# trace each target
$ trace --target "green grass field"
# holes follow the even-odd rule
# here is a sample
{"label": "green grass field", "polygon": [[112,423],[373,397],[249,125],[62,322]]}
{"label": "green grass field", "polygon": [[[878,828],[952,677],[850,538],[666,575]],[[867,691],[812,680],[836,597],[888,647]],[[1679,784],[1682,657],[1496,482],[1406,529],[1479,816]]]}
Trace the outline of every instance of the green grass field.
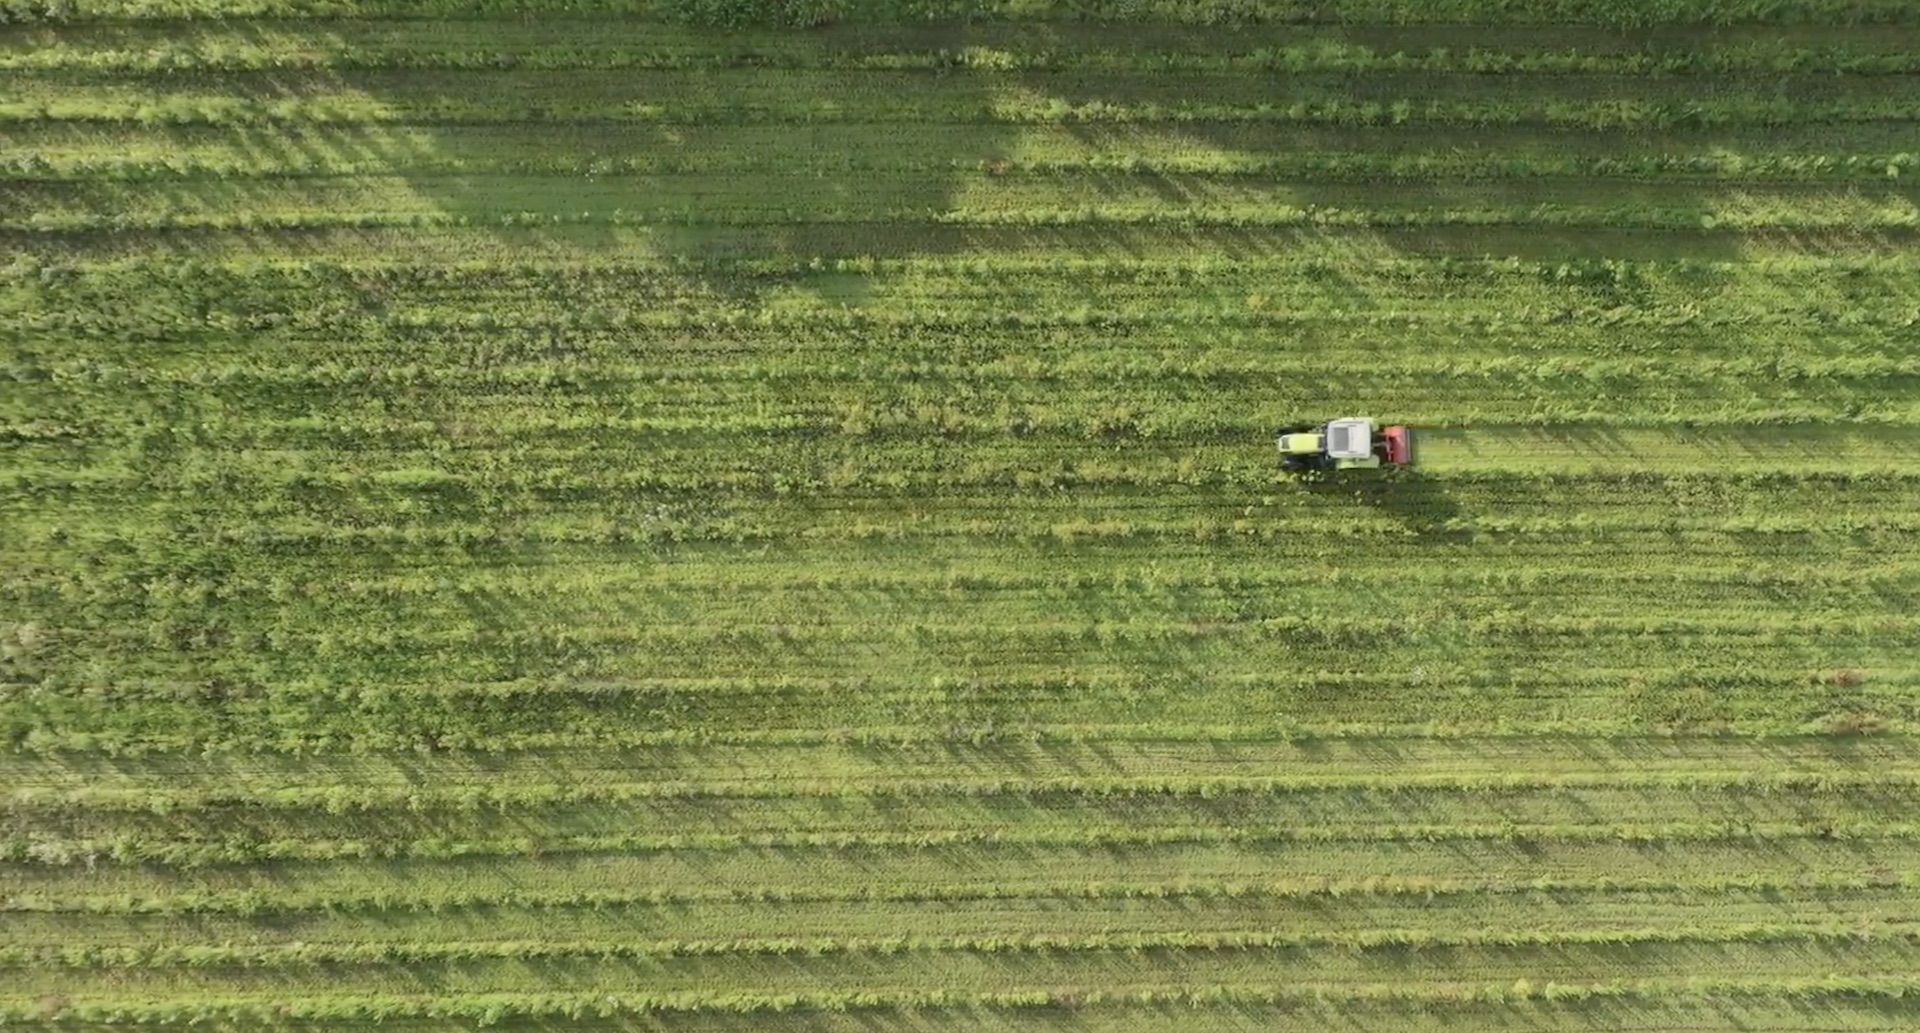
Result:
{"label": "green grass field", "polygon": [[[23,1029],[788,1031],[1890,1031],[1920,1028],[1920,18],[1906,0],[990,0],[0,0],[0,1024]],[[1297,482],[1277,470],[1274,427],[1351,413],[1420,428],[1415,470]]]}

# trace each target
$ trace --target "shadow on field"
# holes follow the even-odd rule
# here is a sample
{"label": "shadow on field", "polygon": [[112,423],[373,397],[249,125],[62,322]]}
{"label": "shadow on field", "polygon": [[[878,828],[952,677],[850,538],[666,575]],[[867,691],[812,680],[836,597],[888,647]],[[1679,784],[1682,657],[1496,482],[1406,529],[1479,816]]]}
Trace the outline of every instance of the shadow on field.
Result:
{"label": "shadow on field", "polygon": [[[186,171],[199,160],[226,167],[171,174],[0,183],[0,206],[45,216],[76,215],[108,220],[105,234],[38,235],[30,247],[54,259],[135,248],[202,258],[221,253],[448,264],[465,260],[663,261],[669,272],[630,296],[635,312],[716,300],[760,303],[771,293],[817,287],[840,302],[860,301],[864,276],[729,269],[728,262],[930,254],[965,245],[965,233],[939,232],[938,220],[967,191],[1002,174],[1018,126],[983,116],[1012,76],[984,69],[888,68],[887,53],[957,55],[974,45],[974,29],[964,21],[877,29],[849,26],[725,31],[692,25],[563,19],[454,22],[428,34],[401,22],[211,23],[170,28],[167,44],[217,54],[294,49],[303,59],[269,69],[213,66],[186,74],[118,72],[129,93],[144,90],[155,110],[60,127],[60,145],[114,156],[130,140],[142,158]],[[151,216],[204,222],[194,228],[120,235]],[[123,47],[152,42],[131,28]],[[429,63],[393,66],[393,53]]]}
{"label": "shadow on field", "polygon": [[1337,503],[1343,501],[1358,509],[1371,510],[1390,516],[1409,529],[1423,535],[1468,534],[1449,525],[1461,515],[1462,509],[1447,491],[1444,480],[1427,475],[1415,468],[1393,471],[1297,480],[1298,487],[1310,495]]}

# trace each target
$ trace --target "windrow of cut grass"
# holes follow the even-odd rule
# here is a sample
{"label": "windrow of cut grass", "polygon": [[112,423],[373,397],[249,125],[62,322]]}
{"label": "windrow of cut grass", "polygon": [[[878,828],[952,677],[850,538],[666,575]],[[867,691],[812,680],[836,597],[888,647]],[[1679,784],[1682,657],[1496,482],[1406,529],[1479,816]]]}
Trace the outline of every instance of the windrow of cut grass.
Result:
{"label": "windrow of cut grass", "polygon": [[[142,929],[174,925],[178,933],[233,938],[222,930],[239,927],[256,940],[265,933],[294,938],[313,927],[312,940],[379,938],[361,919],[398,938],[418,922],[469,933],[480,927],[499,933],[530,921],[546,932],[596,923],[632,924],[723,922],[745,910],[788,934],[810,915],[839,929],[862,927],[868,915],[894,933],[903,927],[893,908],[952,915],[959,909],[978,911],[982,922],[1007,921],[1004,911],[1033,912],[1036,917],[1087,908],[1111,928],[1133,910],[1189,912],[1214,906],[1242,926],[1278,907],[1311,926],[1379,927],[1382,914],[1413,912],[1458,928],[1456,909],[1494,914],[1511,900],[1516,913],[1538,923],[1557,909],[1619,908],[1606,913],[1642,921],[1665,904],[1691,913],[1711,910],[1730,921],[1764,900],[1769,921],[1811,912],[1827,918],[1862,903],[1894,923],[1912,895],[1915,875],[1884,869],[1872,876],[1708,874],[1697,878],[1409,877],[1242,879],[1183,878],[1165,881],[924,883],[907,886],[862,884],[571,889],[434,886],[424,890],[359,893],[346,891],[177,889],[157,895],[36,890],[11,897],[4,905],[21,942],[34,942],[34,931],[57,925],[90,930],[86,942],[144,941]],[[1352,923],[1333,922],[1348,907],[1357,915]],[[339,922],[338,935],[323,932]]]}
{"label": "windrow of cut grass", "polygon": [[[1065,259],[1005,254],[903,260],[869,255],[813,260],[659,259],[596,263],[474,261],[448,270],[369,251],[349,261],[42,263],[20,259],[0,271],[14,334],[44,335],[70,348],[103,333],[148,349],[166,341],[201,343],[237,333],[307,349],[320,345],[386,340],[404,348],[447,340],[526,336],[563,357],[612,334],[630,350],[738,340],[733,350],[811,349],[858,336],[967,354],[970,349],[1045,342],[1045,332],[1103,333],[1116,343],[1158,332],[1177,342],[1183,330],[1208,337],[1237,330],[1242,346],[1305,334],[1374,333],[1373,348],[1409,349],[1396,331],[1491,332],[1509,355],[1538,351],[1562,340],[1599,336],[1617,354],[1656,352],[1667,334],[1683,335],[1680,359],[1715,333],[1727,344],[1768,344],[1796,355],[1822,354],[1826,337],[1877,331],[1905,343],[1920,317],[1911,283],[1917,269],[1909,255],[1781,258],[1766,260],[1542,260],[1422,257],[1371,250],[1339,259],[1316,253],[1250,255],[1233,262],[1186,253]],[[1595,324],[1633,333],[1600,333]]]}
{"label": "windrow of cut grass", "polygon": [[661,850],[642,855],[610,853],[296,861],[192,868],[84,862],[6,866],[17,910],[128,914],[259,914],[433,910],[487,905],[592,908],[638,902],[685,908],[720,899],[778,905],[787,901],[1078,899],[1296,895],[1310,900],[1485,891],[1487,887],[1549,891],[1645,886],[1790,892],[1793,887],[1909,886],[1920,855],[1909,838],[1842,839],[1800,836],[1629,841],[1611,837],[1413,839],[1084,845],[949,844],[908,850],[872,845]]}
{"label": "windrow of cut grass", "polygon": [[[184,1025],[269,1018],[360,1018],[455,1015],[472,1020],[503,1012],[559,1017],[713,1011],[776,1014],[790,1010],[959,1007],[999,1003],[1038,1006],[1285,1000],[1415,1000],[1443,1008],[1450,1002],[1633,996],[1819,998],[1827,994],[1901,1000],[1915,983],[1897,967],[1912,949],[1868,940],[1841,953],[1740,944],[1562,948],[1554,965],[1527,948],[1465,950],[1396,948],[1374,953],[1255,951],[1124,951],[1083,958],[1032,952],[1017,957],[1028,977],[1008,977],[1006,956],[959,954],[803,959],[797,957],[550,963],[506,961],[417,968],[417,982],[341,966],[369,989],[350,995],[315,987],[317,972],[284,972],[269,968],[218,970],[123,971],[123,990],[80,996],[59,1013],[70,1019],[146,1025]],[[1723,965],[1744,975],[1695,979],[1675,978],[1658,968],[1662,965]],[[5,999],[10,1022],[45,1013],[44,1002],[24,995]],[[641,993],[581,988],[622,978],[643,979],[660,989]],[[1619,982],[1584,981],[1575,974],[1597,961],[1619,966]],[[711,989],[751,972],[764,981],[765,991],[719,992]],[[1792,967],[1823,957],[1838,971],[1810,978]],[[35,978],[23,990],[44,995],[57,982]],[[155,997],[154,986],[179,986],[180,996]],[[1426,977],[1416,983],[1394,975],[1396,969]],[[1282,973],[1291,978],[1265,982],[1259,972]],[[1458,977],[1482,969],[1485,979]]]}
{"label": "windrow of cut grass", "polygon": [[31,794],[173,792],[246,794],[336,786],[369,791],[485,794],[574,772],[587,784],[604,781],[679,784],[696,779],[773,783],[836,779],[855,785],[949,777],[1036,778],[1293,777],[1309,783],[1398,778],[1412,785],[1429,780],[1638,779],[1831,777],[1836,780],[1902,772],[1912,766],[1914,737],[1896,734],[1742,736],[1735,734],[1552,735],[1442,733],[1365,736],[1254,736],[1223,729],[1208,735],[1152,735],[1150,729],[1114,729],[1100,738],[1015,738],[979,743],[934,739],[884,742],[764,739],[748,743],[659,744],[639,749],[582,749],[493,753],[450,752],[328,753],[300,756],[240,753],[172,754],[112,758],[85,752],[37,756],[0,754],[0,772],[17,793]]}
{"label": "windrow of cut grass", "polygon": [[[264,956],[274,951],[403,949],[438,944],[578,943],[615,947],[624,943],[716,943],[743,937],[758,943],[860,940],[890,946],[906,937],[1004,936],[1013,941],[1083,930],[1113,936],[1188,933],[1235,935],[1256,929],[1274,937],[1321,938],[1329,947],[1377,940],[1514,937],[1623,933],[1645,939],[1663,928],[1702,939],[1823,934],[1868,911],[1873,920],[1849,926],[1862,938],[1897,934],[1912,921],[1917,899],[1902,885],[1612,886],[1598,883],[1521,888],[1499,883],[1427,883],[1413,880],[1368,887],[1214,883],[1007,887],[957,883],[941,892],[909,891],[901,900],[860,893],[781,891],[651,896],[644,892],[471,901],[454,894],[377,902],[345,897],[302,909],[298,896],[171,898],[165,901],[22,900],[10,909],[2,949],[18,964],[103,965],[120,950],[137,963],[180,964],[196,949],[212,952],[250,944]],[[56,952],[45,944],[65,944],[72,953]]]}
{"label": "windrow of cut grass", "polygon": [[325,178],[365,175],[588,176],[710,172],[858,176],[870,180],[945,172],[963,181],[1094,173],[1172,174],[1283,178],[1307,182],[1392,181],[1440,178],[1616,181],[1894,183],[1912,164],[1911,131],[1902,123],[1780,126],[1661,132],[1623,129],[1569,133],[1543,128],[1379,126],[1342,128],[1246,123],[1194,127],[1146,124],[1030,125],[1010,137],[998,126],[955,124],[891,126],[878,147],[872,127],[830,125],[680,126],[669,141],[648,125],[556,126],[535,122],[489,126],[280,124],[268,127],[169,126],[47,121],[14,125],[0,145],[0,181]]}
{"label": "windrow of cut grass", "polygon": [[[1687,100],[1690,83],[1675,82],[1671,97],[1512,101],[1450,98],[1457,93],[1430,81],[1383,86],[1379,99],[1353,98],[1331,80],[1303,99],[1283,98],[1237,105],[1177,99],[1219,92],[1219,83],[1188,83],[1163,102],[1074,101],[1016,95],[1000,100],[913,101],[914,79],[901,79],[861,105],[792,99],[816,90],[829,97],[847,86],[831,83],[801,85],[771,81],[761,88],[765,97],[698,103],[651,102],[636,84],[634,98],[578,99],[556,109],[537,108],[520,97],[470,96],[472,84],[446,83],[443,94],[373,100],[367,91],[275,98],[273,92],[236,84],[233,92],[170,93],[158,100],[150,87],[47,84],[0,104],[0,124],[91,123],[154,126],[273,126],[286,123],[485,126],[539,121],[548,117],[573,125],[731,125],[949,123],[1009,126],[1160,123],[1195,126],[1261,124],[1319,127],[1529,127],[1564,131],[1908,123],[1920,118],[1920,101],[1875,80],[1808,79],[1803,91],[1783,89],[1781,95]],[[565,83],[547,87],[566,92]]]}

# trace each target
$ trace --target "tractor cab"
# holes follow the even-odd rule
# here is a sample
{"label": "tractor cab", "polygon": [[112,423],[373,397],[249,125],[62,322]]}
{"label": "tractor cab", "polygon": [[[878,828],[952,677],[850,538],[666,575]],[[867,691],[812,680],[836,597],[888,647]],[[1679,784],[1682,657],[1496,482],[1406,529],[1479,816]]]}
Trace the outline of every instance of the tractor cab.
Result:
{"label": "tractor cab", "polygon": [[1390,426],[1380,430],[1368,418],[1340,418],[1317,426],[1305,425],[1282,429],[1276,440],[1283,468],[1293,471],[1313,471],[1378,468],[1382,466],[1406,466],[1412,462],[1412,430],[1404,426]]}

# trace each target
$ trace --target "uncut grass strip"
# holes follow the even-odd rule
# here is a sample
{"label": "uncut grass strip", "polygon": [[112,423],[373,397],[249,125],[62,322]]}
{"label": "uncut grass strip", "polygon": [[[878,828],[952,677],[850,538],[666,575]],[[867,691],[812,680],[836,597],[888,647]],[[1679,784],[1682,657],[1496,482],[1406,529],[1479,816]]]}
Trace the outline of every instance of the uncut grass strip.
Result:
{"label": "uncut grass strip", "polygon": [[1061,934],[974,936],[904,934],[891,937],[741,938],[717,940],[579,941],[553,940],[447,940],[413,943],[308,943],[281,945],[209,945],[0,947],[0,966],[16,968],[111,969],[403,964],[473,960],[624,959],[767,956],[895,955],[909,953],[1031,954],[1060,955],[1158,951],[1253,952],[1318,948],[1361,952],[1484,947],[1552,949],[1565,946],[1628,947],[1645,944],[1771,944],[1852,945],[1920,941],[1920,929],[1890,930],[1838,922],[1822,924],[1752,924],[1709,929],[1662,927],[1546,930],[1485,927],[1442,932],[1420,929],[1376,929],[1344,933],[1277,933],[1260,931]]}
{"label": "uncut grass strip", "polygon": [[67,840],[16,835],[0,838],[0,862],[20,866],[72,867],[104,862],[183,869],[284,862],[399,859],[425,861],[480,857],[782,850],[933,849],[963,845],[1013,848],[1200,846],[1259,844],[1508,843],[1766,844],[1787,841],[1906,843],[1920,838],[1920,824],[1873,821],[1851,825],[1796,822],[1690,824],[1478,825],[1375,826],[1354,828],[1173,826],[1156,828],[1079,826],[1054,831],[1012,832],[992,828],[769,833],[612,834],[539,840],[531,837],[401,842],[360,839],[308,840],[293,839],[202,842],[135,839]]}

